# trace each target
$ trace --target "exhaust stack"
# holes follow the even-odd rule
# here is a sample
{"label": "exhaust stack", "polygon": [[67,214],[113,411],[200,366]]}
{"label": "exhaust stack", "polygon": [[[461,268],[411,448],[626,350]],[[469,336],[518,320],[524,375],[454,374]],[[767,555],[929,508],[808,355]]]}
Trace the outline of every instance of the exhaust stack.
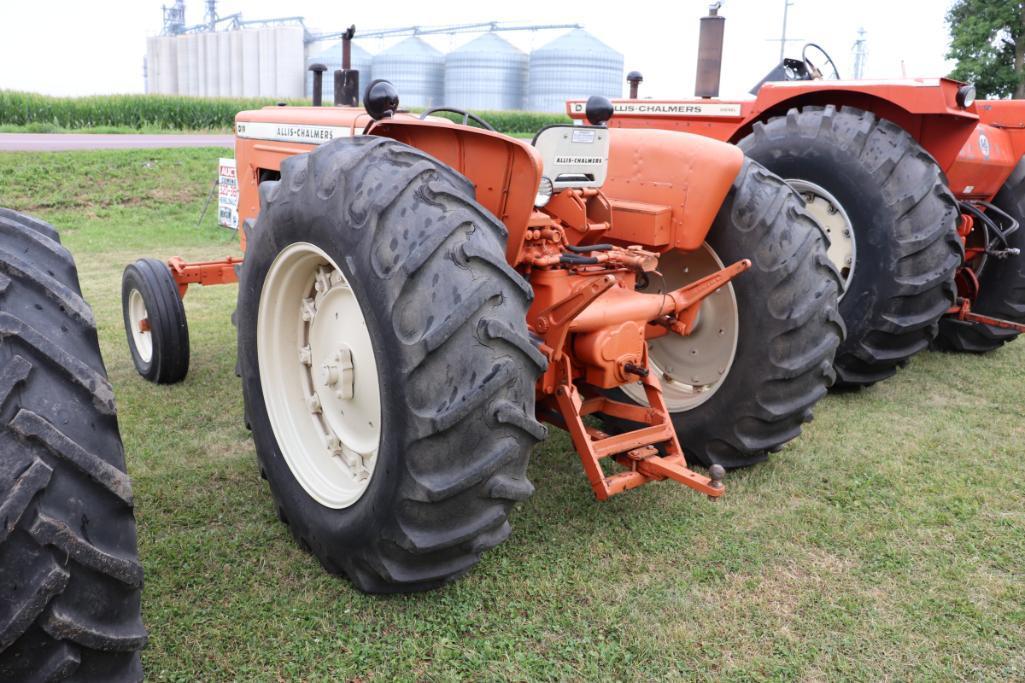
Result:
{"label": "exhaust stack", "polygon": [[348,28],[342,35],[342,57],[341,68],[334,72],[334,106],[347,106],[354,107],[359,105],[359,71],[351,69],[351,41],[355,34],[355,25]]}
{"label": "exhaust stack", "polygon": [[328,69],[324,64],[316,63],[310,66],[309,69],[313,74],[312,93],[312,106],[317,107],[322,106],[323,80],[323,73]]}
{"label": "exhaust stack", "polygon": [[711,98],[719,96],[725,17],[718,16],[718,11],[721,6],[722,2],[715,2],[709,6],[709,15],[700,19],[700,26],[695,87],[695,96],[703,98]]}

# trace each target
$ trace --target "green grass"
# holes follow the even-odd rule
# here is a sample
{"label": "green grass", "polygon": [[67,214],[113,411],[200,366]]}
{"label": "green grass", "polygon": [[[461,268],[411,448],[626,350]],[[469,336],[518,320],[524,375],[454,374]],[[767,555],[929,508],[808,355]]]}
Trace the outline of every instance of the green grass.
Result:
{"label": "green grass", "polygon": [[[226,132],[233,128],[235,115],[240,111],[255,109],[274,104],[275,100],[268,98],[205,98],[163,95],[120,95],[81,97],[55,97],[15,91],[0,90],[0,132],[58,133],[63,132],[130,132],[205,131]],[[531,135],[545,125],[571,122],[565,114],[512,111],[478,111],[477,113],[501,132],[522,136]],[[288,100],[291,105],[308,105],[308,100]]]}
{"label": "green grass", "polygon": [[148,125],[137,128],[126,126],[112,126],[108,125],[73,128],[63,127],[53,123],[41,122],[35,122],[21,125],[11,124],[0,124],[0,133],[56,134],[174,134],[203,133],[212,134],[217,133],[228,134],[232,132],[230,126],[218,128],[208,128],[197,130],[186,130],[168,129],[158,126]]}
{"label": "green grass", "polygon": [[216,228],[212,216],[195,225],[221,150],[0,154],[0,204],[35,213],[57,224],[78,260],[83,288],[96,313],[107,366],[117,393],[122,430],[136,495],[140,547],[146,574],[143,614],[151,636],[143,661],[150,680],[474,680],[722,678],[732,680],[1025,679],[1025,409],[1022,398],[1025,341],[983,357],[923,353],[895,378],[867,391],[828,396],[801,438],[760,466],[728,476],[726,498],[714,504],[672,483],[653,484],[602,503],[594,501],[567,438],[559,432],[534,452],[529,472],[538,492],[513,515],[514,534],[459,583],[429,594],[380,598],[359,595],[346,581],[325,574],[278,523],[244,427],[231,321],[234,287],[196,288],[186,298],[192,341],[192,370],[183,385],[157,388],[138,379],[129,359],[120,320],[119,277],[124,264],[140,256],[203,258],[238,253],[232,233]]}

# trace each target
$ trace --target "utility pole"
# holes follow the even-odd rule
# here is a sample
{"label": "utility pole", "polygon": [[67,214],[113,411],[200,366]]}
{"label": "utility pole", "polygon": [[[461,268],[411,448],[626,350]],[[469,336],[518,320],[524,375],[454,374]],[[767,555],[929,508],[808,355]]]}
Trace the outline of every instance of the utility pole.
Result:
{"label": "utility pole", "polygon": [[794,4],[791,0],[784,0],[784,11],[783,18],[782,33],[780,38],[772,38],[766,39],[770,42],[780,42],[780,54],[779,58],[781,64],[785,54],[786,43],[799,41],[804,39],[798,38],[787,38],[788,8]]}
{"label": "utility pole", "polygon": [[787,41],[786,36],[787,29],[788,11],[789,7],[793,4],[790,0],[784,0],[784,8],[782,30],[780,41],[780,52],[779,59],[781,63],[784,58],[785,45]]}
{"label": "utility pole", "polygon": [[867,59],[867,41],[865,37],[866,33],[865,29],[862,27],[858,29],[858,38],[853,45],[854,57],[853,76],[855,80],[859,80],[863,78],[866,59]]}

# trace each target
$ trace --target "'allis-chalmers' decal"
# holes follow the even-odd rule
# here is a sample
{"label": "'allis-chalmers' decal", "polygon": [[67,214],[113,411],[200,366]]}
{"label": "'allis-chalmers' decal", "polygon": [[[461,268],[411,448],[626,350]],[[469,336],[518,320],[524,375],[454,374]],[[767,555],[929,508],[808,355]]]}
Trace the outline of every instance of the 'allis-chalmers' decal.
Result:
{"label": "'allis-chalmers' decal", "polygon": [[605,163],[605,158],[601,157],[562,156],[557,156],[554,160],[555,165],[570,165],[574,166],[585,165],[601,165]]}
{"label": "'allis-chalmers' decal", "polygon": [[[615,116],[652,116],[675,117],[743,117],[741,103],[713,102],[685,102],[642,100],[617,101],[613,104]],[[585,114],[586,102],[570,102],[570,114]]]}
{"label": "'allis-chalmers' decal", "polygon": [[349,126],[325,126],[271,123],[267,122],[237,122],[236,127],[236,135],[240,138],[299,143],[306,144],[321,144],[342,137],[351,137],[352,131]]}

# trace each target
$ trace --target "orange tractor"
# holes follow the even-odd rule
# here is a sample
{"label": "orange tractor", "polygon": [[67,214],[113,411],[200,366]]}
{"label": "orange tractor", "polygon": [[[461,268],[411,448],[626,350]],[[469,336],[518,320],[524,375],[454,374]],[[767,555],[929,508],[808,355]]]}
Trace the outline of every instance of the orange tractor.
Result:
{"label": "orange tractor", "polygon": [[[419,117],[400,111],[392,84],[376,80],[366,89],[366,107],[272,107],[236,116],[238,213],[244,258],[198,263],[142,259],[126,269],[122,294],[127,336],[137,370],[150,381],[169,383],[183,379],[188,367],[188,335],[182,299],[190,286],[238,282],[238,370],[260,466],[286,524],[329,571],[345,574],[365,592],[428,590],[460,576],[509,534],[508,511],[534,491],[525,473],[530,448],[547,434],[539,419],[568,430],[596,498],[603,499],[649,482],[672,479],[713,498],[723,494],[723,468],[753,463],[796,436],[833,380],[832,361],[844,329],[836,310],[841,278],[826,256],[826,240],[794,191],[731,145],[677,132],[609,129],[612,106],[605,98],[592,98],[584,109],[589,125],[546,127],[529,142],[498,134],[471,113],[434,109]],[[710,467],[707,476],[689,469],[688,458]],[[462,123],[435,116],[447,111]]]}
{"label": "orange tractor", "polygon": [[[974,87],[943,78],[890,81],[842,81],[829,55],[813,43],[805,46],[801,59],[786,59],[752,89],[753,99],[718,99],[723,18],[714,11],[702,20],[696,97],[689,100],[647,100],[634,98],[615,101],[613,127],[689,132],[736,144],[745,154],[787,180],[804,198],[806,207],[830,237],[829,255],[845,279],[840,309],[848,334],[835,359],[839,385],[864,386],[889,376],[912,355],[933,343],[943,349],[979,352],[995,349],[1025,330],[1025,230],[1018,229],[1025,216],[1025,107],[1014,101],[974,102]],[[584,102],[570,101],[566,110],[574,119],[583,119]]]}

